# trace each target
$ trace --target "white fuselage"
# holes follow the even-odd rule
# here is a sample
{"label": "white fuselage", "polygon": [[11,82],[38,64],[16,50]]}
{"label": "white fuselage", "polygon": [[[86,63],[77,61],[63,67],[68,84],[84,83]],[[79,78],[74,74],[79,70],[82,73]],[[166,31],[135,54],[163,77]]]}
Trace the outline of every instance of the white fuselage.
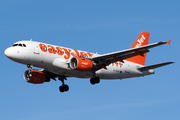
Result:
{"label": "white fuselage", "polygon": [[[84,57],[88,59],[92,58],[94,56],[98,56],[98,54],[95,54],[83,51],[67,48],[59,46],[42,43],[33,41],[20,41],[15,43],[14,42],[14,46],[10,47],[5,50],[5,55],[12,60],[19,63],[24,64],[26,65],[31,64],[36,67],[43,68],[48,71],[58,75],[63,75],[69,77],[87,78],[91,78],[93,77],[93,73],[89,71],[81,71],[73,70],[69,67],[69,63],[71,58],[77,55],[77,56]],[[118,62],[110,64],[106,69],[103,68],[95,72],[95,75],[101,79],[122,79],[127,78],[144,76],[147,75],[152,74],[155,72],[152,70],[144,71],[142,72],[137,69],[137,67],[142,67],[142,65],[127,61],[124,61],[124,63]]]}

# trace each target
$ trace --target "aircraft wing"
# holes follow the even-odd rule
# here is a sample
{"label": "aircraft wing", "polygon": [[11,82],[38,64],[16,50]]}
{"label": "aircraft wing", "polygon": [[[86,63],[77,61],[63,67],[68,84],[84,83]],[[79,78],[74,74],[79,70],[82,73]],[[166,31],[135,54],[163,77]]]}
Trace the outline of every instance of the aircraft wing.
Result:
{"label": "aircraft wing", "polygon": [[170,42],[171,40],[168,41],[160,42],[159,42],[143,46],[136,48],[129,49],[115,52],[101,55],[92,57],[92,60],[97,61],[98,61],[99,65],[104,65],[106,66],[112,63],[119,61],[124,62],[123,60],[129,58],[139,55],[144,56],[144,53],[150,52],[149,51],[148,49],[162,45],[168,43],[170,46]]}

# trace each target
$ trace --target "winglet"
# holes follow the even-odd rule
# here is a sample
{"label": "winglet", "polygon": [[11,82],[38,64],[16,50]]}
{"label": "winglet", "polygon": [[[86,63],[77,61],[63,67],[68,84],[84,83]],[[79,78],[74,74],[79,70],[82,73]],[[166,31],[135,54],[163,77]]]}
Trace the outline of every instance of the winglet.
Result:
{"label": "winglet", "polygon": [[170,45],[171,40],[169,40],[168,39],[167,44]]}

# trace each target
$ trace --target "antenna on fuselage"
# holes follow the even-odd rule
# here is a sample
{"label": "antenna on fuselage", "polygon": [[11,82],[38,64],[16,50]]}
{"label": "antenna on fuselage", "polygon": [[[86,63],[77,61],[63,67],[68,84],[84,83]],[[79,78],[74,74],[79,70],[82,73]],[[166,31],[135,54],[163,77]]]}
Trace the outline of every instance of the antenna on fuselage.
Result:
{"label": "antenna on fuselage", "polygon": [[32,39],[29,40],[32,41]]}

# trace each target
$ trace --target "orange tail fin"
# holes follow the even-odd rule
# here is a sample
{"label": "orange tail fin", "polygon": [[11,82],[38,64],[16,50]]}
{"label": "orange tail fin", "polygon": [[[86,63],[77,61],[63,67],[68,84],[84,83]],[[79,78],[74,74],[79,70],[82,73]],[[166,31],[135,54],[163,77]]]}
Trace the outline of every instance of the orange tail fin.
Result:
{"label": "orange tail fin", "polygon": [[[141,33],[137,39],[134,43],[131,48],[135,48],[140,47],[146,45],[148,45],[149,37],[150,33],[145,32],[141,32]],[[125,59],[128,61],[136,63],[144,66],[145,64],[146,56],[146,52],[143,56],[141,55],[136,56],[131,58]]]}

